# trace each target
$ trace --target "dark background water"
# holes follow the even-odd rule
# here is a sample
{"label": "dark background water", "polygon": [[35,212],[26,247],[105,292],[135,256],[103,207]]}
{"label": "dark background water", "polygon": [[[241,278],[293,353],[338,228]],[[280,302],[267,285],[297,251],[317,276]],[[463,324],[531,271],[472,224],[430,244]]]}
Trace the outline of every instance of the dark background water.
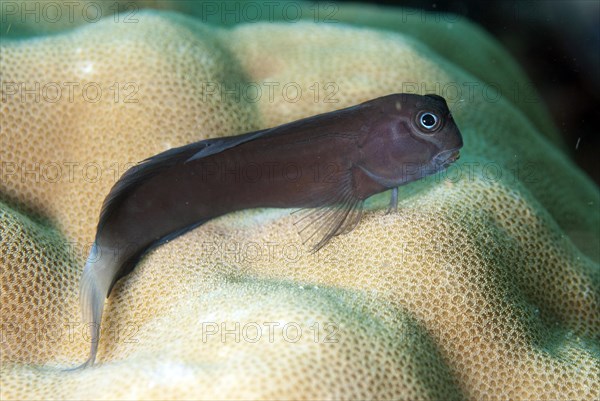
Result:
{"label": "dark background water", "polygon": [[379,0],[371,3],[417,8],[429,11],[452,12],[463,16],[480,25],[494,36],[515,58],[525,71],[542,97],[563,137],[566,145],[574,161],[592,177],[596,183],[600,184],[600,0],[435,0],[431,1],[415,0]]}

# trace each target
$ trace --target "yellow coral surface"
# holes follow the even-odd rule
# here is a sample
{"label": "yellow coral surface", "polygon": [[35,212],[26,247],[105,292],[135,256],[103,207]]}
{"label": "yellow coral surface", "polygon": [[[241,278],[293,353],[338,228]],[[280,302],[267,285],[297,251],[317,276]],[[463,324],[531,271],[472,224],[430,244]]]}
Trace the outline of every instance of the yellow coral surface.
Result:
{"label": "yellow coral surface", "polygon": [[[177,2],[140,2],[146,5],[185,11],[137,10],[134,23],[110,16],[92,23],[84,18],[64,24],[24,21],[11,9],[2,8],[2,32],[14,31],[1,41],[0,76],[2,80],[1,125],[0,277],[1,285],[0,395],[2,399],[472,399],[599,399],[599,191],[564,155],[549,117],[515,63],[490,37],[460,17],[352,6],[323,10],[313,19],[314,5],[298,3],[305,16],[294,21],[278,16],[219,27],[205,18],[207,9]],[[359,226],[313,255],[302,245],[289,209],[247,210],[216,219],[150,252],[130,275],[116,285],[106,305],[97,365],[85,370],[63,371],[84,361],[88,351],[87,330],[80,323],[78,285],[103,199],[119,176],[132,164],[166,149],[207,138],[237,134],[348,106],[392,92],[437,93],[446,97],[466,142],[460,161],[447,172],[401,188],[398,212],[384,214],[389,194],[374,196]]]}

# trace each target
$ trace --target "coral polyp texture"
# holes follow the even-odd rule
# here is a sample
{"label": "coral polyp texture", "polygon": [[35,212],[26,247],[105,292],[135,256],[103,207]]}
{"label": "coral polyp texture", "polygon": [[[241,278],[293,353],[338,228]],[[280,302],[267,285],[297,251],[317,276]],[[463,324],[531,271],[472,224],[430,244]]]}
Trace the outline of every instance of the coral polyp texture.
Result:
{"label": "coral polyp texture", "polygon": [[[134,24],[110,17],[91,23],[79,20],[76,27],[22,24],[4,9],[2,30],[12,23],[22,34],[2,38],[0,65],[2,81],[0,219],[1,335],[1,399],[424,399],[514,400],[599,399],[599,189],[570,161],[542,104],[515,63],[487,34],[463,19],[354,6],[338,8],[334,21],[310,18],[216,26],[188,4],[180,13],[163,10],[138,10]],[[386,214],[389,192],[374,197],[357,228],[313,254],[303,246],[294,224],[296,216],[285,209],[248,210],[222,216],[148,253],[129,276],[117,283],[106,304],[97,364],[84,370],[64,371],[85,361],[89,348],[87,330],[81,323],[78,298],[79,280],[93,238],[101,204],[113,184],[131,164],[167,149],[203,139],[242,133],[345,107],[386,94],[409,91],[444,95],[465,139],[461,159],[448,171],[401,188],[398,211]],[[315,7],[303,3],[305,14]]]}

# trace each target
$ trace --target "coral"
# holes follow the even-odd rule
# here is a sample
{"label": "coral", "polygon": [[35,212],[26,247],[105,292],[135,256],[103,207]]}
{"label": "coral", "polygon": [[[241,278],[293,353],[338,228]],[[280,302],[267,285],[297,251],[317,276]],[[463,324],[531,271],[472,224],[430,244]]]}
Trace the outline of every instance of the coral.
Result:
{"label": "coral", "polygon": [[[109,18],[65,26],[20,26],[29,36],[0,42],[2,77],[0,203],[1,398],[6,399],[165,398],[208,399],[597,399],[599,395],[599,191],[566,157],[541,101],[511,95],[511,87],[528,84],[518,67],[492,39],[462,18],[442,18],[424,23],[420,14],[355,6],[342,7],[333,20],[271,21],[217,27],[188,5],[188,15],[154,10],[138,11],[135,24]],[[408,89],[445,95],[466,142],[460,161],[446,173],[401,188],[398,212],[384,214],[389,194],[374,196],[358,227],[313,255],[302,245],[289,209],[248,210],[223,216],[150,252],[133,273],[117,284],[107,302],[97,367],[73,372],[62,371],[83,361],[88,351],[84,328],[79,323],[78,283],[104,196],[129,165],[166,149],[210,137],[230,135],[271,126]]]}

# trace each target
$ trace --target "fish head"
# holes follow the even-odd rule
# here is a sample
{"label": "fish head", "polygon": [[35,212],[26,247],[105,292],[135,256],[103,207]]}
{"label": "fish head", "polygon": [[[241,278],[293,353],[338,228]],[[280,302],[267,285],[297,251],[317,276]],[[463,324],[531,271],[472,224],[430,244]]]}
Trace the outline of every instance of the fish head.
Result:
{"label": "fish head", "polygon": [[376,99],[372,107],[378,116],[370,128],[369,133],[360,145],[362,154],[358,165],[370,176],[381,184],[389,188],[395,187],[421,178],[442,171],[459,158],[459,152],[463,145],[462,136],[443,97],[436,95],[396,94]]}

